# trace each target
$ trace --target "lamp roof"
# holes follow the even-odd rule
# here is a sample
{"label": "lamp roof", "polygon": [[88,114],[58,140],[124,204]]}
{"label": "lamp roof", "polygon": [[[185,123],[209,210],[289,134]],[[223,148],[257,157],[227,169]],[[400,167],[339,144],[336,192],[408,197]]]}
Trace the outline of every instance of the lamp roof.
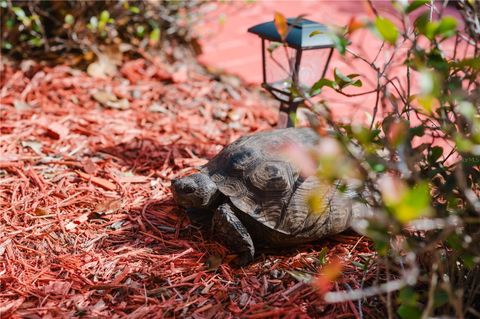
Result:
{"label": "lamp roof", "polygon": [[[327,26],[323,24],[306,19],[300,18],[288,18],[287,22],[289,29],[285,42],[289,46],[296,49],[301,49],[305,50],[309,49],[326,48],[331,48],[335,46],[332,38],[328,34],[329,30]],[[269,22],[262,23],[248,29],[248,32],[253,33],[264,39],[277,42],[281,42],[281,36],[277,31],[273,20]],[[321,32],[311,36],[311,35],[315,31]]]}

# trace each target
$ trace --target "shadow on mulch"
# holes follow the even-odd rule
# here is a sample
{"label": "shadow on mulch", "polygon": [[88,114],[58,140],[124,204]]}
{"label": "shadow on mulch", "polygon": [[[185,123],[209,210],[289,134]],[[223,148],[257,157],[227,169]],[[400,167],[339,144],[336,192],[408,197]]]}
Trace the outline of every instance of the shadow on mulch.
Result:
{"label": "shadow on mulch", "polygon": [[[200,148],[192,150],[194,154],[190,154],[183,145],[174,143],[166,145],[160,141],[156,141],[152,139],[142,139],[134,138],[127,142],[108,147],[97,149],[97,152],[110,155],[119,160],[134,173],[144,175],[148,175],[155,171],[164,172],[168,169],[169,173],[173,169],[178,169],[184,167],[175,161],[183,160],[182,165],[186,160],[191,159],[191,162],[199,161],[203,158],[212,155],[206,153],[204,149]],[[192,155],[197,157],[199,158],[192,157]]]}
{"label": "shadow on mulch", "polygon": [[[204,252],[206,257],[217,253],[205,248],[205,242],[210,242],[214,247],[217,242],[211,230],[211,226],[208,222],[211,217],[212,213],[207,211],[198,212],[187,212],[182,208],[177,206],[170,195],[167,199],[146,203],[141,213],[143,221],[147,224],[147,228],[157,235],[170,237],[176,240],[186,240],[194,249]],[[166,145],[161,142],[150,139],[142,139],[134,138],[128,142],[119,144],[109,147],[98,149],[97,152],[108,154],[119,160],[134,173],[142,175],[150,175],[154,172],[160,172],[173,168],[179,169],[184,165],[176,165],[175,158],[190,158],[191,154],[183,148],[181,144],[172,144]],[[269,257],[276,257],[285,258],[292,257],[300,253],[305,253],[314,250],[320,250],[324,247],[332,248],[338,243],[334,236],[302,245],[296,245],[291,247],[273,248],[257,248],[256,262]],[[203,147],[193,151],[200,158],[210,157]],[[360,237],[352,230],[346,230],[342,235]],[[223,259],[229,251],[221,251]],[[185,248],[180,249],[169,253],[177,253]],[[195,214],[205,214],[205,216],[195,216]]]}

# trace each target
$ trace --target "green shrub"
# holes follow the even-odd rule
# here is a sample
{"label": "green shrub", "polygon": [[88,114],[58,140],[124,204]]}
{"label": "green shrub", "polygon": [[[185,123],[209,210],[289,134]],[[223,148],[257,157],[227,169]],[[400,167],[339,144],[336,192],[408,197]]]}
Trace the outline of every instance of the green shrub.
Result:
{"label": "green shrub", "polygon": [[153,47],[158,46],[166,39],[179,41],[185,44],[193,41],[192,24],[199,13],[198,8],[202,2],[201,0],[189,1],[120,1],[113,0],[105,1],[46,1],[36,0],[30,1],[0,0],[2,28],[1,37],[1,46],[2,52],[17,58],[35,58],[44,59],[55,58],[66,53],[83,53],[94,52],[102,45],[116,45],[127,44],[137,48]]}
{"label": "green shrub", "polygon": [[[388,317],[415,318],[448,315],[457,318],[480,317],[480,56],[480,3],[473,1],[461,1],[457,3],[461,19],[443,15],[444,7],[440,4],[432,6],[430,1],[416,0],[410,3],[403,1],[393,2],[397,18],[393,21],[373,10],[374,18],[364,21],[353,20],[343,31],[331,35],[347,59],[358,59],[372,68],[376,74],[376,104],[372,105],[372,119],[367,125],[337,123],[333,117],[327,101],[314,102],[308,99],[308,94],[299,87],[290,90],[306,98],[305,104],[318,112],[319,118],[315,124],[320,132],[327,123],[335,132],[313,159],[318,163],[318,177],[333,183],[341,180],[344,184],[339,190],[355,187],[358,200],[369,203],[375,213],[363,223],[357,223],[357,230],[373,239],[377,252],[378,286],[354,291],[326,293],[325,298],[332,302],[363,298],[374,295],[386,295]],[[347,38],[358,29],[368,29],[384,42],[376,56],[386,57],[384,63],[367,60],[348,47]],[[334,90],[345,97],[360,94],[358,75],[344,75],[335,69],[333,79],[321,79],[309,91]],[[404,61],[402,71],[391,66],[394,61]],[[388,114],[381,119],[376,115],[380,106]],[[445,50],[448,42],[454,47],[453,53]]]}

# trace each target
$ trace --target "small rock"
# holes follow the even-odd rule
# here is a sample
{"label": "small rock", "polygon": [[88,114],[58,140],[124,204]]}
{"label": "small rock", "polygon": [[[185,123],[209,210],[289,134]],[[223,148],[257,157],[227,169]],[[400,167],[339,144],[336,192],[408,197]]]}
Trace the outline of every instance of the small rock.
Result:
{"label": "small rock", "polygon": [[250,295],[246,293],[242,293],[242,294],[239,299],[239,305],[242,307],[244,307],[248,302],[250,298]]}
{"label": "small rock", "polygon": [[172,74],[172,78],[175,83],[182,83],[187,82],[188,78],[188,69],[186,66],[182,66],[179,70]]}
{"label": "small rock", "polygon": [[13,101],[15,109],[19,111],[28,110],[32,109],[33,107],[32,105],[23,101],[17,100]]}

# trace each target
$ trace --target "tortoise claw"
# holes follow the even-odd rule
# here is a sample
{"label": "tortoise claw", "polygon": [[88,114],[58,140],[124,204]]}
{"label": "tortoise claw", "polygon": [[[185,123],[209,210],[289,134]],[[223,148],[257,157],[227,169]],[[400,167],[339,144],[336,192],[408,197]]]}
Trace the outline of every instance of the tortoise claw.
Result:
{"label": "tortoise claw", "polygon": [[247,265],[253,261],[254,259],[254,258],[250,251],[246,251],[238,254],[236,258],[232,261],[233,266],[238,267],[242,267]]}

